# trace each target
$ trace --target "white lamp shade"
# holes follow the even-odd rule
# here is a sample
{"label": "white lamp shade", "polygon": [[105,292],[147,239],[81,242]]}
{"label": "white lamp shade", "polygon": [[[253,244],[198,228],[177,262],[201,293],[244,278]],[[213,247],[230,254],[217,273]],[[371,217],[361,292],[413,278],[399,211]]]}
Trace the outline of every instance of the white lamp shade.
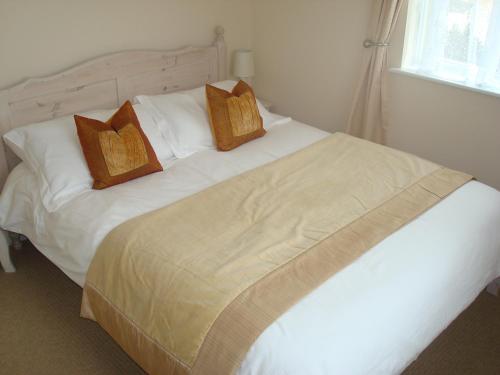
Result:
{"label": "white lamp shade", "polygon": [[233,69],[233,75],[237,77],[242,78],[252,77],[255,75],[254,56],[252,50],[238,50],[234,52]]}

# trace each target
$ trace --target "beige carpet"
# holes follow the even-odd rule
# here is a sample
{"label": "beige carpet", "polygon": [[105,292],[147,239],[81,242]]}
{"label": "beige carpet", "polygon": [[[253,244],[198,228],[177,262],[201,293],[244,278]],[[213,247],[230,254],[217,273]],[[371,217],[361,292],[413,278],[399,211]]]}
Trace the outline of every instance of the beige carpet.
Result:
{"label": "beige carpet", "polygon": [[[6,274],[0,271],[0,374],[19,375],[81,375],[85,374],[100,375],[116,375],[143,374],[141,370],[95,323],[79,318],[81,289],[30,246],[15,254],[15,262],[19,268],[16,274]],[[500,299],[483,293],[406,371],[403,375],[500,375]]]}

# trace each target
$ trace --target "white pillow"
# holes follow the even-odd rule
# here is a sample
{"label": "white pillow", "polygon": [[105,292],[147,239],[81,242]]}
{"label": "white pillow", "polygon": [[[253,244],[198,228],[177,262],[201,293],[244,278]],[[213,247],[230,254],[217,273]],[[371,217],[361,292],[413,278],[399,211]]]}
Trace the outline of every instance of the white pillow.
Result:
{"label": "white pillow", "polygon": [[[149,141],[160,163],[168,160],[174,157],[173,151],[168,143],[162,135],[161,128],[164,127],[163,123],[164,121],[162,117],[159,117],[155,111],[151,111],[148,106],[140,104],[136,104],[132,106],[137,116],[142,129]],[[108,112],[109,116],[105,117],[106,121],[114,113],[119,109],[117,109]]]}
{"label": "white pillow", "polygon": [[[260,101],[256,97],[259,112],[263,120],[264,129],[269,130],[273,126],[284,122],[288,122],[290,118],[281,116],[273,113],[269,112]],[[194,98],[197,103],[207,112],[206,96],[205,87],[201,87],[183,92]],[[227,80],[210,84],[218,88],[231,92],[235,85],[239,82],[232,80]]]}
{"label": "white pillow", "polygon": [[[165,127],[161,127],[162,132],[169,143],[176,157],[180,158],[184,158],[202,150],[211,149],[215,147],[208,117],[206,99],[206,90],[204,86],[198,88],[177,93],[149,96],[142,95],[135,98],[137,102],[151,106],[151,110],[157,112],[158,116],[163,117]],[[279,123],[287,122],[291,118],[286,118],[269,112],[257,98],[258,107],[266,130]],[[211,84],[226,91],[231,91],[238,82],[231,80],[227,80]]]}
{"label": "white pillow", "polygon": [[165,120],[161,129],[162,133],[171,146],[173,152],[177,158],[184,158],[203,150],[215,148],[208,117],[205,110],[199,105],[193,97],[185,93],[173,93],[169,94],[150,96],[138,96],[135,98],[138,102],[148,106]]}
{"label": "white pillow", "polygon": [[[36,175],[38,181],[43,204],[49,212],[55,211],[62,205],[83,192],[91,189],[93,181],[80,145],[73,116],[68,116],[25,126],[14,129],[4,135],[5,142],[19,158],[23,160]],[[161,135],[158,122],[163,120],[157,118],[147,107],[135,104],[134,109],[144,132],[148,138],[159,160],[166,160],[174,156],[172,151]],[[117,110],[103,110],[83,113],[83,116],[105,121]]]}

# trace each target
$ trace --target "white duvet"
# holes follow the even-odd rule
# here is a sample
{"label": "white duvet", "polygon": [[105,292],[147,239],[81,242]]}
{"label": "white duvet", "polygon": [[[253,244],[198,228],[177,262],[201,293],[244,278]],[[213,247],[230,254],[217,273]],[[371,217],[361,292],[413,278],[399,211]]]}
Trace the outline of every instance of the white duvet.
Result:
{"label": "white duvet", "polygon": [[[353,264],[336,275],[292,308],[264,331],[246,356],[237,375],[305,375],[398,374],[462,311],[472,302],[485,285],[500,274],[500,192],[478,182],[470,182],[424,214],[386,239]],[[0,199],[0,226],[8,230],[25,234],[37,248],[79,285],[83,285],[87,269],[99,243],[110,230],[128,219],[179,200],[216,183],[300,149],[328,135],[323,131],[293,121],[272,127],[266,136],[226,153],[206,150],[184,159],[164,161],[165,171],[101,191],[86,191],[51,214],[45,210],[35,189],[35,180],[22,163],[10,175]]]}

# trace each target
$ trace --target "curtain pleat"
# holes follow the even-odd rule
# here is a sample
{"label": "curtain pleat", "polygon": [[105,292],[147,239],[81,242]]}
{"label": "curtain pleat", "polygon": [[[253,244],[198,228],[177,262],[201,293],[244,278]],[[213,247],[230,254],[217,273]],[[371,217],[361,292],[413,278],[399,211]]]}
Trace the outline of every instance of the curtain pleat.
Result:
{"label": "curtain pleat", "polygon": [[[356,92],[355,97],[349,119],[347,131],[349,134],[380,143],[385,143],[387,100],[385,76],[387,68],[387,47],[371,47],[369,57],[363,66],[362,76]],[[374,30],[372,33],[372,39],[377,42],[388,43],[395,27],[400,11],[405,0],[379,0],[375,7],[374,18],[373,22],[374,26]]]}

